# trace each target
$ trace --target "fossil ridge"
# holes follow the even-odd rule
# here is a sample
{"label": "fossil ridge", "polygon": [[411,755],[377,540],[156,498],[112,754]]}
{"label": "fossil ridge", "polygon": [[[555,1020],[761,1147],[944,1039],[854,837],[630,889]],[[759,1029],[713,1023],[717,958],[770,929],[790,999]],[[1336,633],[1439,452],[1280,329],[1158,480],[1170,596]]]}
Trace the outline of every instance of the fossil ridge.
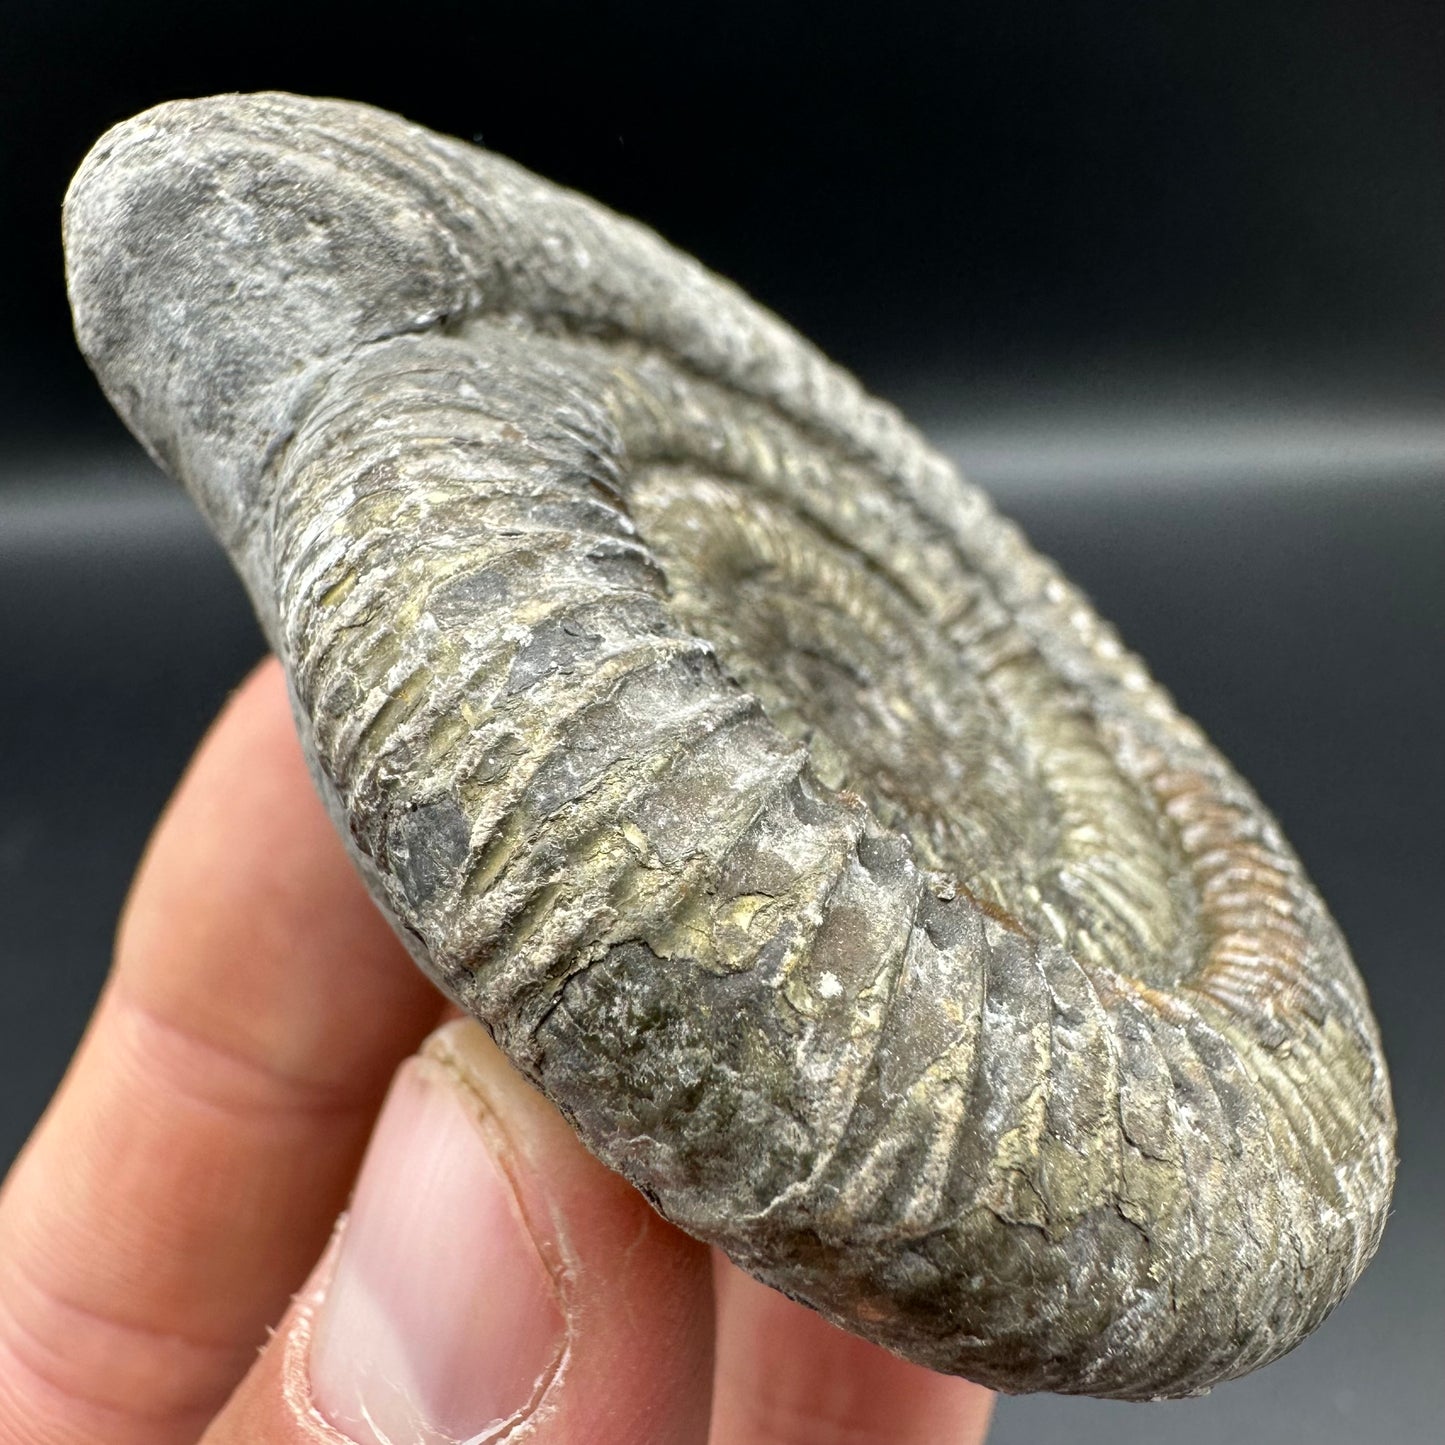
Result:
{"label": "fossil ridge", "polygon": [[153,455],[188,486],[233,557],[286,672],[313,774],[362,872],[419,963],[566,1113],[591,1149],[634,1182],[667,1217],[829,1318],[916,1361],[1002,1388],[1145,1398],[1196,1393],[1289,1350],[1339,1302],[1377,1246],[1391,1192],[1394,1127],[1386,1070],[1364,991],[1336,928],[1268,813],[1073,587],[900,419],[766,312],[640,227],[489,154],[360,105],[275,94],[168,103],[111,130],[84,162],[65,204],[67,259],[77,334],[110,399]]}

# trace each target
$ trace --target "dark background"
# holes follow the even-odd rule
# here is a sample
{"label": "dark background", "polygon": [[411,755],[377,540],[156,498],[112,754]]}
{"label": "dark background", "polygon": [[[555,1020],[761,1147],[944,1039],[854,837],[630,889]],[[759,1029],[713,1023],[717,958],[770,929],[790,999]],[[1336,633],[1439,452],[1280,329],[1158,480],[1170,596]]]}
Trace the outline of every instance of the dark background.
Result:
{"label": "dark background", "polygon": [[643,219],[744,286],[908,411],[1079,581],[1273,806],[1346,929],[1375,998],[1396,1078],[1403,1160],[1396,1212],[1379,1259],[1335,1317],[1290,1359],[1197,1403],[1143,1408],[1044,1399],[1004,1402],[994,1442],[1275,1442],[1428,1445],[1445,1435],[1445,1185],[1441,815],[1445,810],[1445,407],[1445,7],[1422,0],[1259,0],[840,5],[402,4],[383,14],[263,1],[221,11],[161,0],[0,3],[0,743],[0,1162],[18,1147],[60,1074],[101,978],[114,916],[149,824],[206,720],[261,646],[236,584],[180,496],[156,476],[110,414],[72,347],[65,307],[57,219],[67,177],[103,128],[161,99],[274,86],[367,100],[485,144]]}

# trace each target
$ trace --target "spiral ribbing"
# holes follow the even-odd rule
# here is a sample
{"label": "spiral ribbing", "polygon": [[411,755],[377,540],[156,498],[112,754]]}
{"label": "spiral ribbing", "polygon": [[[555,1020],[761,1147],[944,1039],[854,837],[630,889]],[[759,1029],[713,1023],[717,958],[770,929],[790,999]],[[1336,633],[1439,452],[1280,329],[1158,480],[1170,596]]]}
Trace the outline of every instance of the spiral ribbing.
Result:
{"label": "spiral ribbing", "polygon": [[570,1116],[585,1141],[678,1223],[836,1321],[919,1361],[1000,1387],[1142,1397],[1195,1392],[1288,1350],[1338,1302],[1376,1246],[1393,1176],[1393,1124],[1385,1068],[1362,988],[1333,924],[1262,806],[1068,584],[898,419],[769,316],[646,232],[490,156],[363,107],[262,95],[163,106],[111,132],[81,170],[66,211],[77,333],[109,393],[150,448],[184,477],[235,557],[288,674],[317,777],[374,889],[423,964]]}

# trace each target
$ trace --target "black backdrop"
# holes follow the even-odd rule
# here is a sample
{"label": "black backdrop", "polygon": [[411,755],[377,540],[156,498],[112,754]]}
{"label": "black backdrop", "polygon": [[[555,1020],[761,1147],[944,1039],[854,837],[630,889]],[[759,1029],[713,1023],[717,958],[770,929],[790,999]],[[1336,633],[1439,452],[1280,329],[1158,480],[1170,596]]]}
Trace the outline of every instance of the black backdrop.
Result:
{"label": "black backdrop", "polygon": [[1395,1215],[1379,1260],[1333,1320],[1291,1358],[1202,1402],[1153,1409],[1034,1399],[1003,1405],[995,1445],[1061,1440],[1429,1445],[1445,1420],[1445,1179],[1440,1052],[1445,680],[1445,411],[1445,10],[1434,0],[1010,1],[856,7],[791,4],[407,3],[383,13],[265,0],[221,10],[169,0],[0,1],[0,685],[0,1159],[17,1148],[58,1077],[100,980],[113,916],[150,821],[206,719],[261,645],[241,596],[195,519],[128,443],[72,349],[61,276],[57,210],[70,172],[105,126],[158,100],[227,89],[285,88],[366,100],[486,144],[643,219],[748,289],[921,419],[1084,586],[1275,808],[1350,936],[1375,998],[1395,1074],[1404,1159]]}
{"label": "black backdrop", "polygon": [[56,241],[58,205],[73,167],[104,127],[163,98],[268,86],[368,100],[492,147],[643,219],[745,286],[877,386],[950,367],[963,379],[1084,374],[1165,363],[1184,385],[1205,373],[1342,373],[1351,387],[1422,389],[1445,369],[1445,11],[1433,0],[1213,0],[988,0],[860,6],[741,0],[704,7],[660,0],[409,3],[381,11],[270,0],[214,8],[183,0],[4,0],[0,5],[0,194],[4,194],[5,348],[27,416],[42,404],[99,412],[69,352]]}

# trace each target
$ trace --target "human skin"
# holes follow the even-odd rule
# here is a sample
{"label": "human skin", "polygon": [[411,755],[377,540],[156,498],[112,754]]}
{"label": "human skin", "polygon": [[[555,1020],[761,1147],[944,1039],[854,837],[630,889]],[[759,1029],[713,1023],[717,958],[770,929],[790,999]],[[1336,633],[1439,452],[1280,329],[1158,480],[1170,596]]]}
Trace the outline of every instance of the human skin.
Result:
{"label": "human skin", "polygon": [[[378,1325],[327,1314],[348,1231],[337,1226],[390,1085],[393,1125],[406,1097],[427,1086],[444,1109],[462,1104],[459,1154],[474,1150],[476,1178],[500,1162],[528,1220],[556,1296],[523,1298],[542,1276],[510,1255],[476,1289],[450,1291],[450,1305],[498,1339],[530,1310],[565,1343],[498,1438],[544,1442],[893,1442],[982,1440],[992,1400],[986,1389],[902,1362],[749,1279],[659,1218],[636,1192],[590,1157],[552,1107],[515,1074],[474,1024],[452,1021],[413,1057],[447,1013],[372,906],[312,788],[297,745],[278,667],[266,663],[240,688],[200,750],[153,836],[120,924],[113,972],[66,1078],[0,1192],[0,1445],[296,1444],[412,1445],[408,1436],[337,1432],[347,1365],[326,1364],[321,1400],[310,1368],[317,1325],[356,1344]],[[389,1264],[406,1284],[444,1265],[466,1279],[466,1259],[445,1254],[454,1235],[420,1229],[388,1240]],[[462,1409],[478,1382],[504,1390],[492,1357],[464,1361],[466,1380],[442,1380]],[[411,1346],[457,1357],[457,1320],[435,1317]],[[392,1156],[375,1148],[369,1178]]]}

